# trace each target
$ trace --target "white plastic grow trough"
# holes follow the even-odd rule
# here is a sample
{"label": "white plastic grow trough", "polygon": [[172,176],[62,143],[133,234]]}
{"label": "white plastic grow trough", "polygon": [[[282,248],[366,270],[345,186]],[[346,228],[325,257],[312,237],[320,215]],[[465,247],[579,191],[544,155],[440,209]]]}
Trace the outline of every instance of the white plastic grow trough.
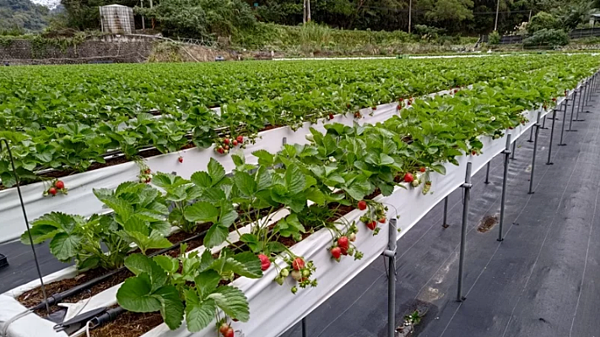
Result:
{"label": "white plastic grow trough", "polygon": [[[49,187],[47,183],[39,182],[22,186],[23,199],[30,221],[53,211],[79,215],[86,217],[103,211],[103,204],[93,195],[93,189],[104,188],[113,189],[125,181],[136,181],[141,169],[134,161],[120,164],[60,178],[68,189],[68,195],[43,196],[43,192]],[[251,154],[257,150],[262,149],[272,152],[281,151],[284,142],[291,144],[307,144],[305,137],[311,127],[323,132],[325,124],[340,123],[350,126],[355,122],[362,124],[374,124],[385,120],[397,113],[397,103],[380,104],[374,112],[369,108],[361,109],[362,118],[355,120],[351,114],[335,116],[333,120],[322,120],[314,124],[307,122],[299,129],[294,131],[287,126],[260,132],[255,144],[248,144],[246,148],[233,150],[229,153],[243,153],[247,163],[256,164],[258,159]],[[221,163],[227,172],[231,172],[235,167],[231,156],[215,153],[214,145],[206,149],[193,148],[147,158],[145,162],[153,172],[174,173],[184,178],[188,178],[195,172],[206,169],[211,157]],[[16,187],[0,191],[0,243],[16,240],[26,230]],[[449,94],[451,90],[445,90],[427,96]],[[184,159],[182,164],[177,160],[180,156]],[[213,109],[218,114],[220,109]]]}
{"label": "white plastic grow trough", "polygon": [[[251,316],[249,322],[244,323],[238,322],[233,324],[234,328],[243,332],[245,336],[278,336],[299,321],[331,296],[365,268],[380,255],[387,245],[387,224],[381,225],[382,231],[375,237],[363,224],[359,224],[360,231],[355,246],[365,255],[361,261],[355,261],[350,257],[343,258],[339,263],[332,260],[328,251],[332,238],[330,232],[325,229],[318,232],[292,247],[294,253],[314,261],[317,268],[314,277],[318,279],[319,285],[315,288],[301,289],[294,296],[290,291],[291,279],[281,287],[273,281],[277,273],[273,265],[260,280],[241,278],[233,282],[249,299]],[[473,175],[506,147],[506,136],[496,140],[486,137],[480,137],[484,145],[481,155],[458,157],[459,165],[446,164],[446,175],[432,173],[430,177],[432,184],[432,194],[422,195],[422,187],[405,189],[397,187],[392,195],[386,197],[378,196],[375,200],[385,203],[389,207],[387,218],[399,215],[397,239],[401,237],[425,215],[430,209],[464,182],[465,168],[468,161],[473,162]],[[25,285],[0,295],[0,305],[3,309],[0,313],[0,331],[6,328],[9,337],[39,336],[43,337],[66,336],[53,330],[54,323],[45,320],[34,314],[30,314],[13,322],[8,326],[4,323],[26,309],[15,299],[22,293],[39,285],[39,281],[33,281]],[[191,336],[216,337],[214,324],[197,333],[190,333],[184,325],[173,332],[163,324],[145,334],[144,337]],[[84,311],[116,304],[116,292],[121,285],[117,285],[75,305],[74,308],[86,306]],[[515,141],[535,123],[538,112],[524,112],[529,122],[509,131]],[[44,278],[46,283],[74,276],[75,272],[73,268],[67,268]],[[348,221],[358,221],[363,212],[355,209],[344,217]],[[230,236],[231,241],[237,241],[237,235],[234,231]],[[275,216],[273,221],[286,215],[285,211]],[[298,138],[299,143],[305,143],[304,136]],[[390,114],[396,113],[395,107],[390,107]],[[283,267],[284,263],[279,259],[276,263]],[[382,115],[385,109],[378,109]],[[264,326],[270,327],[265,332]],[[294,306],[289,305],[293,300]]]}
{"label": "white plastic grow trough", "polygon": [[[355,245],[364,255],[362,260],[356,261],[351,257],[344,257],[339,263],[332,260],[328,250],[332,239],[330,231],[323,229],[290,248],[294,253],[314,261],[317,269],[314,275],[320,284],[315,288],[301,289],[295,295],[290,292],[291,278],[281,287],[273,281],[277,273],[273,265],[260,280],[241,278],[234,281],[233,285],[241,289],[248,298],[250,306],[250,321],[245,323],[235,322],[232,327],[243,332],[246,337],[254,336],[267,337],[280,335],[316,308],[362,271],[382,253],[388,242],[387,224],[380,225],[382,231],[376,236],[362,224]],[[495,140],[489,137],[479,137],[484,145],[481,155],[458,157],[459,166],[445,163],[446,175],[431,173],[432,193],[423,196],[422,187],[405,189],[397,187],[389,197],[378,196],[375,200],[386,204],[388,208],[387,219],[398,216],[398,239],[410,230],[427,212],[464,182],[466,164],[472,162],[473,175],[506,147],[505,137]],[[27,310],[15,299],[22,293],[39,286],[37,279],[0,295],[0,331],[11,337],[24,337],[35,336],[44,337],[67,336],[64,332],[57,333],[52,329],[55,324],[31,313],[15,320],[15,316]],[[203,150],[192,149],[150,158],[147,162],[153,171],[173,172],[188,178],[192,173],[205,168],[211,157],[219,161],[230,172],[234,167],[231,157],[216,155],[212,149]],[[139,169],[133,162],[64,178],[67,185],[79,192],[80,199],[88,192],[91,196],[91,188],[115,187],[123,181],[135,179]],[[256,158],[250,154],[259,149],[275,152],[281,149],[284,137],[290,143],[306,144],[305,136],[311,126],[324,131],[323,122],[313,125],[306,124],[295,132],[286,127],[262,132],[262,139],[244,151],[247,162],[256,164]],[[78,303],[71,305],[77,315],[96,308],[116,305],[117,285]],[[184,323],[181,328],[171,331],[163,324],[147,332],[144,337],[170,337],[190,336],[217,337],[214,324],[197,333],[188,332]],[[396,103],[380,105],[371,117],[365,114],[360,123],[376,123],[387,119],[397,113]],[[70,213],[79,213],[70,199],[78,194],[72,193],[66,197],[57,197],[49,200],[57,204],[39,211],[39,215],[57,209]],[[530,121],[506,132],[511,134],[513,142],[535,124],[539,111],[525,111],[524,115]],[[76,272],[73,266],[44,277],[45,284],[74,276]],[[358,221],[363,212],[356,209],[343,217],[347,222]],[[351,125],[355,119],[337,115],[333,121]],[[284,209],[271,217],[273,222],[287,214]],[[40,198],[26,201],[30,204],[40,202],[41,194],[34,190]],[[237,242],[237,233],[231,232],[229,240]],[[7,198],[8,193],[0,194],[0,203],[4,208],[3,198]],[[177,157],[184,156],[184,164],[178,164]],[[279,267],[285,266],[282,260],[276,260]],[[540,118],[549,113],[541,111]],[[194,250],[203,251],[204,246]],[[77,335],[84,334],[82,329]],[[22,234],[19,228],[17,236]],[[241,232],[248,230],[248,225]]]}

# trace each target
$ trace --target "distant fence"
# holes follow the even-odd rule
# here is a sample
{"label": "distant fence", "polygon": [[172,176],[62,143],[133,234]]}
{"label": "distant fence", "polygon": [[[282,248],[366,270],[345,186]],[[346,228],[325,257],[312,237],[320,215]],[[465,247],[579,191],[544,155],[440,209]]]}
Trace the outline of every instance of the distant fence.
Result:
{"label": "distant fence", "polygon": [[[600,36],[600,28],[589,28],[585,29],[577,29],[570,31],[568,35],[572,39],[577,39],[591,37],[595,37]],[[499,44],[519,44],[523,42],[524,36],[520,35],[508,35],[506,36],[501,36]],[[480,41],[488,43],[489,39],[489,35],[483,35]]]}

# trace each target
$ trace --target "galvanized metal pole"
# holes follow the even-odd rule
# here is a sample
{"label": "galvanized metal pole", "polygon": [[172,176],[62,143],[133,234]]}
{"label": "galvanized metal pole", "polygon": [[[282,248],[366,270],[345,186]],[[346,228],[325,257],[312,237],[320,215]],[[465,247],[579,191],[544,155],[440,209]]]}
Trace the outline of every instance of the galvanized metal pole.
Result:
{"label": "galvanized metal pole", "polygon": [[541,117],[541,110],[538,114],[536,124],[534,125],[535,129],[534,148],[533,147],[532,163],[530,181],[529,190],[528,194],[534,194],[533,187],[534,173],[535,169],[535,165],[537,150],[537,145],[539,133],[539,125]]}
{"label": "galvanized metal pole", "polygon": [[509,159],[513,160],[517,160],[515,159],[516,145],[516,139],[514,143],[513,141],[512,151],[511,152],[511,158]]}
{"label": "galvanized metal pole", "polygon": [[[585,121],[585,119],[579,119],[579,112],[583,109],[579,107],[578,107],[576,112],[576,116],[574,120],[572,121]],[[577,93],[577,91],[574,92]],[[580,96],[581,98],[581,95]]]}
{"label": "galvanized metal pole", "polygon": [[547,129],[549,128],[545,127],[546,120],[546,116],[544,116],[543,119],[541,129]]}
{"label": "galvanized metal pole", "polygon": [[468,161],[466,169],[465,182],[462,186],[464,188],[463,205],[462,223],[461,232],[461,237],[459,261],[458,290],[457,288],[457,301],[462,301],[466,299],[462,293],[463,280],[464,268],[464,258],[466,246],[467,225],[468,217],[469,204],[470,194],[470,190],[472,186],[471,181],[471,171],[472,163]]}
{"label": "galvanized metal pole", "polygon": [[49,306],[47,297],[46,288],[43,280],[43,276],[41,270],[31,232],[23,198],[20,186],[21,186],[19,175],[17,173],[12,153],[8,140],[4,139],[0,139],[0,152],[2,148],[2,141],[5,143],[7,150],[13,173],[14,173],[17,191],[27,231],[29,241],[33,254],[34,261],[39,279],[43,297],[47,313],[50,314]]}
{"label": "galvanized metal pole", "polygon": [[492,162],[488,162],[486,166],[486,177],[484,182],[485,184],[489,184],[489,180],[490,164]]}
{"label": "galvanized metal pole", "polygon": [[[572,127],[573,118],[574,114],[575,105],[575,101],[577,98],[578,93],[577,90],[574,92],[575,98],[574,96],[571,108],[571,115],[569,121],[569,127],[567,131],[568,132],[575,132],[578,130],[573,130]],[[581,100],[581,96],[583,96],[580,92],[579,95],[580,100]],[[567,97],[567,101],[568,103],[568,99]],[[567,105],[568,107],[568,104]]]}
{"label": "galvanized metal pole", "polygon": [[448,197],[447,195],[444,199],[444,205],[443,222],[442,227],[446,228],[450,226],[447,224],[447,220],[448,202]]}
{"label": "galvanized metal pole", "polygon": [[530,136],[529,140],[526,141],[528,142],[533,142],[533,127],[530,131]]}
{"label": "galvanized metal pole", "polygon": [[395,331],[396,327],[395,320],[395,315],[396,279],[395,275],[396,265],[396,252],[397,248],[396,241],[397,223],[395,218],[391,218],[389,222],[388,247],[388,250],[383,253],[389,258],[389,266],[388,289],[388,337],[395,337]]}
{"label": "galvanized metal pole", "polygon": [[503,241],[503,226],[505,211],[506,192],[507,178],[509,162],[511,139],[512,135],[508,133],[505,149],[502,153],[504,154],[504,166],[502,187],[501,198],[501,204],[499,224],[499,232],[498,241]]}
{"label": "galvanized metal pole", "polygon": [[[581,94],[578,103],[578,111],[583,111],[584,109],[584,104],[582,104],[582,99],[584,96],[585,95]],[[579,88],[580,94],[584,89],[584,84],[581,84]]]}
{"label": "galvanized metal pole", "polygon": [[[553,118],[552,121],[551,131],[549,144],[548,159],[546,165],[553,165],[553,162],[551,162],[552,146],[554,129],[555,125],[555,119],[557,118]],[[557,116],[556,115],[556,109],[553,109],[553,117]]]}
{"label": "galvanized metal pole", "polygon": [[560,141],[558,145],[559,146],[566,146],[567,144],[563,142],[564,131],[566,122],[566,117],[568,105],[569,98],[567,97],[565,100],[563,115],[563,121],[561,127],[561,132]]}
{"label": "galvanized metal pole", "polygon": [[306,324],[306,318],[302,318],[301,322],[302,328],[302,337],[307,337],[307,333],[306,329],[307,331]]}

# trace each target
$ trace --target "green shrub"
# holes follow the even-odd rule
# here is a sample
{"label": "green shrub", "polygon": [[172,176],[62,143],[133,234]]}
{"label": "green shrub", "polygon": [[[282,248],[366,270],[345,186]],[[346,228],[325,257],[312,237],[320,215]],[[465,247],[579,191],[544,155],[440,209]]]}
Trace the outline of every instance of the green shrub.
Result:
{"label": "green shrub", "polygon": [[531,36],[523,40],[523,44],[526,46],[550,46],[554,47],[567,45],[569,42],[569,38],[566,32],[561,30],[553,29],[544,29],[537,31]]}
{"label": "green shrub", "polygon": [[492,45],[498,45],[500,42],[501,38],[500,34],[496,31],[493,31],[488,37],[488,43]]}

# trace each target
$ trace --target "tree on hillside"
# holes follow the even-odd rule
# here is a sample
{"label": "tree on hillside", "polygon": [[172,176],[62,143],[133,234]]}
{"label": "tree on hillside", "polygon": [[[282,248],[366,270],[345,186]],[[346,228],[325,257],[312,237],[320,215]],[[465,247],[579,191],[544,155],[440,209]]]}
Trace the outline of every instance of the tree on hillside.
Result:
{"label": "tree on hillside", "polygon": [[160,3],[152,8],[143,8],[136,7],[136,12],[150,18],[154,18],[159,24],[161,29],[165,35],[169,35],[198,38],[207,39],[213,39],[219,36],[229,36],[237,34],[241,30],[252,28],[256,21],[254,14],[246,3],[238,0],[161,0]]}
{"label": "tree on hillside", "polygon": [[38,31],[42,29],[47,25],[50,14],[50,10],[46,7],[32,3],[30,0],[0,0],[0,30],[23,30]]}

